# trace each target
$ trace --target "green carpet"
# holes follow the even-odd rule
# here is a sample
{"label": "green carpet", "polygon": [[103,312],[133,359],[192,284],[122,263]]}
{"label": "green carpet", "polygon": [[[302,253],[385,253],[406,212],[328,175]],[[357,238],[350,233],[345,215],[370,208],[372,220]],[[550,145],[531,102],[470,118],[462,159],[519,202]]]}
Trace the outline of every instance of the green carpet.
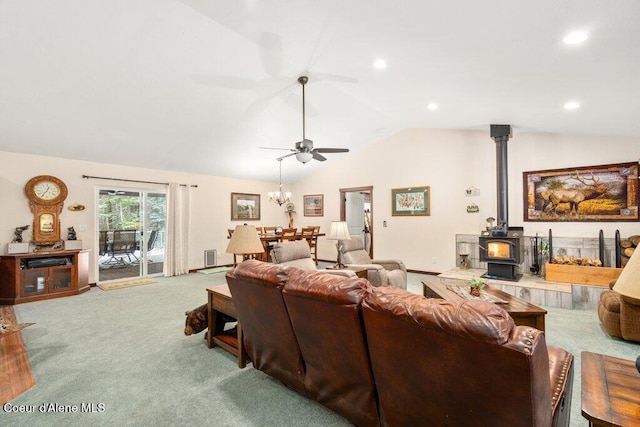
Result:
{"label": "green carpet", "polygon": [[[236,358],[220,348],[208,349],[203,333],[184,336],[185,312],[207,302],[206,288],[225,283],[224,273],[212,274],[192,274],[168,278],[157,276],[155,285],[134,287],[122,292],[103,292],[95,288],[81,295],[15,305],[15,311],[18,323],[35,322],[32,326],[21,331],[30,360],[36,385],[12,401],[13,405],[39,405],[49,403],[64,405],[103,404],[104,412],[28,413],[0,412],[1,426],[153,426],[176,425],[262,426],[350,426],[345,419],[249,366],[238,370]],[[576,363],[571,412],[571,427],[588,425],[580,412],[580,351],[590,351],[633,360],[640,354],[640,344],[609,338],[599,325],[595,306],[573,310],[547,308],[546,337],[548,345],[561,346],[574,354]],[[421,280],[438,280],[432,277],[409,273],[408,290],[414,293],[422,293]],[[406,363],[421,357],[407,349]]]}
{"label": "green carpet", "polygon": [[215,268],[206,269],[202,270],[198,270],[198,273],[205,274],[212,274],[216,273],[225,272],[231,270],[231,267],[217,267]]}

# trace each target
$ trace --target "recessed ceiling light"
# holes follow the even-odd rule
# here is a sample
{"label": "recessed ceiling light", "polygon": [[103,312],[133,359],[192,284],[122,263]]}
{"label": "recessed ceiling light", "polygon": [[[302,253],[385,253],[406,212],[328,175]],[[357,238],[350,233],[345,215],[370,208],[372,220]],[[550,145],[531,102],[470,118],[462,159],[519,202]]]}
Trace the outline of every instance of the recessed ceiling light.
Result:
{"label": "recessed ceiling light", "polygon": [[575,110],[579,108],[580,106],[579,102],[571,101],[564,104],[564,108],[568,110]]}
{"label": "recessed ceiling light", "polygon": [[583,43],[588,37],[586,33],[581,31],[576,31],[571,33],[570,33],[563,38],[563,42],[566,44],[572,44],[570,45]]}
{"label": "recessed ceiling light", "polygon": [[438,109],[438,104],[434,103],[430,103],[428,104],[427,105],[427,109],[433,111]]}
{"label": "recessed ceiling light", "polygon": [[382,59],[377,59],[373,64],[373,66],[377,69],[385,69],[387,66],[387,62]]}

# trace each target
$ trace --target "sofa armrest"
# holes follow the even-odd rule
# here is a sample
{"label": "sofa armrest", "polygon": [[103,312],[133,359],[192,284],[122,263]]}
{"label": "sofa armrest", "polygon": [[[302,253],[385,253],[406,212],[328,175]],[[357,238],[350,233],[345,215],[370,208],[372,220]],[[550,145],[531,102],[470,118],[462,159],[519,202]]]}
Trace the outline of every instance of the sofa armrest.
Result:
{"label": "sofa armrest", "polygon": [[404,263],[400,260],[393,259],[383,260],[375,259],[377,260],[372,260],[372,263],[375,264],[381,265],[384,269],[389,270],[402,270],[406,272],[406,267]]}
{"label": "sofa armrest", "polygon": [[557,347],[550,346],[547,348],[549,357],[549,371],[551,383],[553,427],[569,427],[572,399],[574,360],[573,355],[565,350]]}
{"label": "sofa armrest", "polygon": [[376,264],[346,264],[344,265],[348,268],[361,269],[365,269],[369,271],[377,271],[384,270],[384,267],[380,265]]}
{"label": "sofa armrest", "polygon": [[609,289],[612,290],[616,283],[617,279],[612,279],[609,283]]}
{"label": "sofa armrest", "polygon": [[332,269],[329,269],[325,270],[317,270],[324,273],[335,275],[338,276],[347,277],[351,278],[352,277],[357,277],[356,273],[354,271],[346,269],[336,269],[330,270]]}

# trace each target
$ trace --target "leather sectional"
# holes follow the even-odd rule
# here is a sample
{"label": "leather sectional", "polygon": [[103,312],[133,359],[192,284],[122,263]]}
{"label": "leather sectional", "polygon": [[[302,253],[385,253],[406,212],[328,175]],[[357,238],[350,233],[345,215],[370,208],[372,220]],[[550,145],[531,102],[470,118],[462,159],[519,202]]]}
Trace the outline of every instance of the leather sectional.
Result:
{"label": "leather sectional", "polygon": [[573,356],[561,348],[547,347],[543,333],[531,327],[516,326],[510,316],[499,306],[482,301],[450,302],[422,297],[394,287],[374,287],[365,279],[341,277],[248,259],[226,275],[244,333],[246,350],[255,367],[343,416],[356,425],[369,426],[400,426],[431,425],[468,426],[568,426],[573,378]]}

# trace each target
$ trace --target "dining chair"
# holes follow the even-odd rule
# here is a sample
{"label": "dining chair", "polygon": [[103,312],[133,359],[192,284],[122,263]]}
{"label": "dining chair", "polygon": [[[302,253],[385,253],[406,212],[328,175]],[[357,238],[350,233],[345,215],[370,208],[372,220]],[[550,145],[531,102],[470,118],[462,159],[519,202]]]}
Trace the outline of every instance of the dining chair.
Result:
{"label": "dining chair", "polygon": [[295,228],[283,228],[281,233],[280,236],[280,242],[288,241],[297,240],[297,229]]}
{"label": "dining chair", "polygon": [[306,240],[309,246],[311,254],[314,259],[316,265],[318,265],[317,252],[317,240],[319,232],[319,226],[310,226],[302,228],[300,238]]}

